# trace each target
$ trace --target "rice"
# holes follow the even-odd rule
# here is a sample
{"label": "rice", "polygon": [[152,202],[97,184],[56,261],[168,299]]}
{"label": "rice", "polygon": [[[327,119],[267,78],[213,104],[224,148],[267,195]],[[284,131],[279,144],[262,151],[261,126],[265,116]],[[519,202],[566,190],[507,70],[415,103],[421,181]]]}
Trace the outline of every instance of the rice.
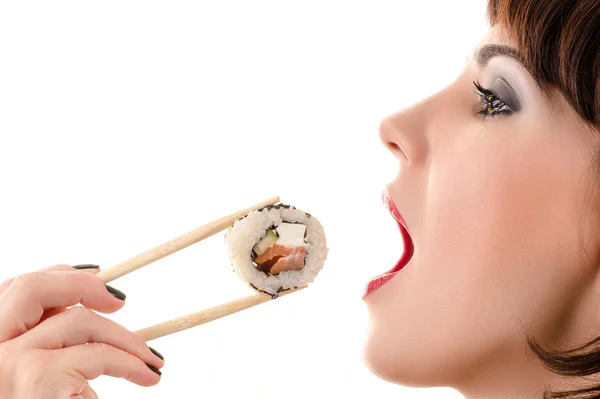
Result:
{"label": "rice", "polygon": [[[242,280],[257,291],[266,293],[274,297],[280,292],[306,285],[312,283],[323,267],[328,253],[324,231],[319,221],[311,215],[292,206],[279,204],[251,212],[229,228],[225,236],[225,242],[228,249],[228,256],[235,271]],[[253,259],[253,247],[265,236],[268,229],[279,225],[283,222],[304,224],[306,228],[305,241],[307,250],[304,267],[299,270],[284,271],[275,275],[268,274],[258,269]]]}

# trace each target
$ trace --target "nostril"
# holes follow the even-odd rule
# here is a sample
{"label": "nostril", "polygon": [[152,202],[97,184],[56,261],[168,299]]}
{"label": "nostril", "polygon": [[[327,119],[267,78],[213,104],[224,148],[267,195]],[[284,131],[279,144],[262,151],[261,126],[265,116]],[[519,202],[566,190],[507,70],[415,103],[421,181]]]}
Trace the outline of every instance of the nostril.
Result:
{"label": "nostril", "polygon": [[402,135],[399,128],[396,124],[393,119],[387,118],[381,122],[379,131],[381,140],[385,147],[392,152],[392,154],[400,160],[406,161],[410,163],[408,156],[403,147],[402,139]]}
{"label": "nostril", "polygon": [[392,153],[397,157],[399,157],[407,161],[409,161],[408,157],[400,146],[394,142],[388,142],[387,146]]}
{"label": "nostril", "polygon": [[399,152],[403,152],[402,151],[398,145],[395,143],[392,142],[388,143],[388,146],[391,151],[395,153]]}

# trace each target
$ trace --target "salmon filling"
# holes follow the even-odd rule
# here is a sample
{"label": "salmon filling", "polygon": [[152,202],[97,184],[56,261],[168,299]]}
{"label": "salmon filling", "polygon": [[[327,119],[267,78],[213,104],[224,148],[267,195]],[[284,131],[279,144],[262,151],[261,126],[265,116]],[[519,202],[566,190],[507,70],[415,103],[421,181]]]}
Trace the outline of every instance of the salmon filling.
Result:
{"label": "salmon filling", "polygon": [[307,254],[307,245],[304,240],[306,232],[306,226],[301,224],[282,223],[275,228],[268,229],[265,236],[253,247],[253,260],[258,269],[265,273],[273,275],[286,271],[300,270],[304,267]]}

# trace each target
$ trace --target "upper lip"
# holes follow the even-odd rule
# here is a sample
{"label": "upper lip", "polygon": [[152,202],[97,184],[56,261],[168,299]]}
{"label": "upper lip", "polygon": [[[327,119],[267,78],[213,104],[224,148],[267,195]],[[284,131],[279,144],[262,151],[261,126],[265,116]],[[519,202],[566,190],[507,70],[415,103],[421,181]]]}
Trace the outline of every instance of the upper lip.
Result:
{"label": "upper lip", "polygon": [[405,221],[399,211],[391,196],[387,190],[385,190],[382,195],[383,201],[389,211],[392,215],[402,227],[409,231],[408,227]]}
{"label": "upper lip", "polygon": [[401,231],[404,247],[402,256],[395,267],[390,272],[390,274],[399,270],[408,263],[414,252],[414,244],[407,224],[402,216],[388,191],[386,189],[382,195],[383,202],[391,214],[397,221]]}

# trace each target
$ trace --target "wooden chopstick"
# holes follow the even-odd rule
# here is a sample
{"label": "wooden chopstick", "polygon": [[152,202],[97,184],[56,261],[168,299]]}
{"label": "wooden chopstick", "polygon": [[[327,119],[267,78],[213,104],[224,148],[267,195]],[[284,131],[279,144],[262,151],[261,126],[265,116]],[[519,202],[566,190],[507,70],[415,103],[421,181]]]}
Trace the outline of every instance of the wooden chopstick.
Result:
{"label": "wooden chopstick", "polygon": [[[271,296],[267,294],[261,293],[242,298],[195,313],[191,314],[155,325],[135,332],[142,337],[146,342],[210,322],[266,302],[274,300]],[[280,293],[279,296],[284,296],[303,289],[307,286],[285,291]]]}
{"label": "wooden chopstick", "polygon": [[235,221],[254,210],[262,208],[268,205],[273,205],[279,202],[279,197],[272,198],[209,223],[158,246],[144,252],[121,263],[97,274],[102,279],[105,284],[161,259],[207,238],[231,226]]}

